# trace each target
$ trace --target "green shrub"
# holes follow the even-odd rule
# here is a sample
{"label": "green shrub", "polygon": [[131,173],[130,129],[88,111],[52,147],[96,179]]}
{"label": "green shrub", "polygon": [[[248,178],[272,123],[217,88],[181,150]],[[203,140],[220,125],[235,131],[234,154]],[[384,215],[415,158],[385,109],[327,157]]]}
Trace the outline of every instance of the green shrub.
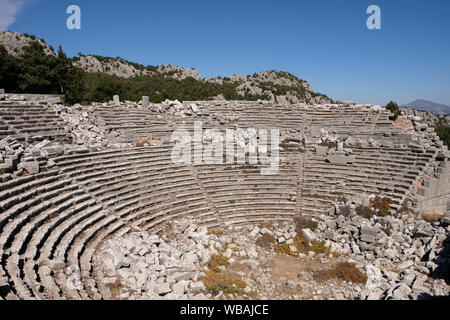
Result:
{"label": "green shrub", "polygon": [[439,117],[439,119],[435,127],[435,132],[446,146],[450,147],[450,126],[445,123],[443,118]]}
{"label": "green shrub", "polygon": [[391,117],[389,118],[394,121],[401,115],[401,113],[400,108],[398,106],[396,102],[391,101],[384,107],[388,110],[391,111],[394,115]]}

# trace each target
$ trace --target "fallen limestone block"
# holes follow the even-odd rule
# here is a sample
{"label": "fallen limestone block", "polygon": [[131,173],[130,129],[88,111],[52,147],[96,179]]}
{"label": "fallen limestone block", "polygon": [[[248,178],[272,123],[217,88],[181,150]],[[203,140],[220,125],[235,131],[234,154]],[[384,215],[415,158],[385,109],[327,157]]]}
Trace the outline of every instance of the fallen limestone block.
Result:
{"label": "fallen limestone block", "polygon": [[265,233],[272,235],[273,235],[273,232],[266,228],[262,228],[264,229],[261,229],[260,233],[263,234],[267,234]]}
{"label": "fallen limestone block", "polygon": [[39,163],[36,161],[33,161],[29,162],[25,162],[20,164],[20,167],[24,169],[30,174],[34,175],[39,173]]}
{"label": "fallen limestone block", "polygon": [[184,280],[181,281],[173,285],[172,291],[174,294],[183,295],[185,292],[188,286],[189,282]]}
{"label": "fallen limestone block", "polygon": [[168,293],[172,292],[172,290],[169,283],[165,282],[166,283],[159,283],[155,284],[155,290],[154,292],[161,296],[162,295],[168,294]]}
{"label": "fallen limestone block", "polygon": [[409,294],[413,291],[404,283],[401,283],[398,287],[393,290],[392,297],[396,300],[404,300],[409,298]]}
{"label": "fallen limestone block", "polygon": [[54,146],[45,147],[42,149],[44,153],[47,157],[56,157],[64,154],[64,149],[62,146],[58,145],[52,145]]}
{"label": "fallen limestone block", "polygon": [[203,291],[205,290],[205,286],[203,282],[199,281],[200,282],[194,282],[190,284],[190,290],[195,291]]}
{"label": "fallen limestone block", "polygon": [[191,110],[195,113],[198,113],[200,111],[198,107],[198,106],[194,103],[190,105]]}
{"label": "fallen limestone block", "polygon": [[414,265],[414,262],[410,260],[409,260],[407,261],[406,261],[402,263],[397,266],[397,269],[401,271],[401,270],[405,270],[405,269],[409,268]]}
{"label": "fallen limestone block", "polygon": [[378,232],[377,228],[372,227],[364,225],[365,226],[361,226],[360,232],[361,234],[360,238],[362,242],[363,241],[369,243],[375,242],[378,234]]}
{"label": "fallen limestone block", "polygon": [[325,159],[329,162],[333,164],[353,164],[355,161],[355,156],[353,155],[349,156],[343,155],[330,155]]}
{"label": "fallen limestone block", "polygon": [[401,282],[406,284],[409,287],[411,287],[413,283],[416,278],[416,277],[415,273],[410,271],[406,271],[403,275]]}
{"label": "fallen limestone block", "polygon": [[326,230],[324,234],[325,238],[325,239],[329,239],[330,240],[335,241],[335,232],[334,232],[331,230],[327,230],[327,232]]}
{"label": "fallen limestone block", "polygon": [[260,230],[258,227],[256,227],[250,232],[249,236],[252,238],[254,238],[259,234]]}
{"label": "fallen limestone block", "polygon": [[306,228],[304,229],[302,229],[302,234],[305,238],[306,240],[311,242],[312,241],[316,240],[316,235],[310,230],[312,229]]}
{"label": "fallen limestone block", "polygon": [[195,272],[180,272],[182,273],[178,273],[174,274],[174,279],[178,282],[184,280],[193,280],[195,278],[196,274]]}
{"label": "fallen limestone block", "polygon": [[63,261],[53,260],[48,260],[47,265],[53,270],[60,270],[64,268],[65,267],[65,263]]}
{"label": "fallen limestone block", "polygon": [[316,155],[321,156],[326,156],[328,151],[328,148],[324,146],[316,146],[315,149]]}

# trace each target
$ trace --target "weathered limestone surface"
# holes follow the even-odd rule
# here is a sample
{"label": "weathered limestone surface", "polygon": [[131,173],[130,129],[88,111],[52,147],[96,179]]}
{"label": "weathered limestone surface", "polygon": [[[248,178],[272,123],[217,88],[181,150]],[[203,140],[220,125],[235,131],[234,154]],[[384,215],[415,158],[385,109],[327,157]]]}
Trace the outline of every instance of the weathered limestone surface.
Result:
{"label": "weathered limestone surface", "polygon": [[[265,101],[168,101],[158,104],[149,103],[144,96],[141,103],[120,100],[117,95],[110,103],[65,106],[51,98],[4,94],[0,103],[0,247],[3,253],[0,259],[0,290],[2,298],[38,299],[181,298],[211,298],[201,285],[201,271],[212,257],[206,243],[212,239],[206,228],[224,228],[242,225],[249,226],[241,243],[249,248],[224,253],[237,260],[244,258],[251,267],[257,268],[261,262],[253,244],[264,235],[272,235],[278,244],[284,245],[300,259],[332,259],[314,252],[301,253],[296,246],[293,218],[299,215],[316,217],[317,229],[307,226],[300,229],[298,233],[310,242],[323,241],[330,250],[341,254],[343,260],[352,260],[370,277],[369,287],[350,292],[349,297],[364,299],[416,299],[423,293],[436,296],[446,294],[447,287],[439,281],[431,282],[425,276],[445,273],[448,260],[445,241],[448,236],[449,189],[448,152],[431,128],[423,126],[418,119],[404,118],[411,123],[408,129],[395,127],[389,119],[389,112],[378,106],[347,103],[315,105],[295,104],[289,107]],[[174,129],[184,128],[191,133],[197,120],[205,129],[253,128],[280,129],[279,168],[270,176],[261,175],[259,165],[239,164],[213,164],[185,165],[171,163],[171,152],[174,146],[171,136]],[[387,216],[381,217],[380,211],[372,212],[374,217],[362,218],[360,210],[369,207],[376,196],[391,199]],[[196,222],[182,222],[175,233],[185,238],[175,243],[162,236],[172,234],[164,228],[168,223],[181,217],[195,217]],[[427,209],[439,211],[445,216],[431,223],[416,219]],[[283,221],[292,226],[282,229],[256,225]],[[244,146],[252,133],[234,140],[233,147]],[[118,280],[127,290],[118,294],[113,290]],[[232,245],[231,237],[229,243],[216,239],[208,245]],[[342,299],[344,292],[333,292],[330,296]],[[391,268],[401,271],[395,276],[385,271]],[[203,153],[193,152],[192,157],[199,158]],[[246,293],[257,287],[250,283]],[[294,280],[287,287],[297,288]],[[106,269],[97,268],[100,260]]]}

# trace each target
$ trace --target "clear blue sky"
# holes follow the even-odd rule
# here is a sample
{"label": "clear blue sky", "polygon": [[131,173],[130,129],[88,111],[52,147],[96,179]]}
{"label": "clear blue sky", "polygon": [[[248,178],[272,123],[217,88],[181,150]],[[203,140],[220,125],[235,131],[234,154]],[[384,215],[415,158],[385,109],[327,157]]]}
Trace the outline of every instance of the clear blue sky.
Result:
{"label": "clear blue sky", "polygon": [[[403,104],[419,98],[450,105],[450,0],[389,0],[383,1],[369,0],[220,0],[109,1],[103,0],[0,0],[0,4],[24,2],[15,14],[15,22],[9,26],[10,31],[30,33],[44,39],[56,48],[60,45],[70,57],[80,52],[120,57],[146,65],[171,64],[195,68],[205,77],[247,74],[272,69],[288,71],[309,82],[313,89],[337,99],[378,104],[385,104],[391,99]],[[82,11],[82,30],[70,32],[66,27],[66,8],[71,4],[78,4]],[[366,26],[366,8],[372,4],[380,5],[382,30],[368,30]]]}

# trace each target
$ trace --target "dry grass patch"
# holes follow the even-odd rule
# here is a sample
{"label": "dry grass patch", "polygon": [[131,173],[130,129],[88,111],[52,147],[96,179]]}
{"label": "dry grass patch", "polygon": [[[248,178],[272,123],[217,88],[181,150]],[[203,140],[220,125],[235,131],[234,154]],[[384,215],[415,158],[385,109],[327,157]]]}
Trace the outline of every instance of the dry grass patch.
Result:
{"label": "dry grass patch", "polygon": [[[375,215],[381,216],[385,216],[389,215],[390,210],[390,206],[394,201],[390,198],[386,197],[382,198],[377,196],[372,200],[370,200],[370,205],[367,207],[360,205],[355,208],[356,214],[367,219],[371,218]],[[400,209],[405,212],[409,210],[405,202]]]}
{"label": "dry grass patch", "polygon": [[24,170],[23,170],[21,174],[17,176],[22,177],[27,177],[32,175],[28,172],[29,171]]}
{"label": "dry grass patch", "polygon": [[210,235],[214,235],[218,237],[222,236],[224,234],[224,230],[222,229],[215,229],[213,230],[209,230],[208,233]]}
{"label": "dry grass patch", "polygon": [[314,280],[320,282],[324,282],[328,281],[332,279],[339,279],[347,282],[365,284],[367,280],[367,276],[362,272],[353,264],[346,262],[336,264],[332,269],[327,269],[323,270],[313,271],[313,276]]}
{"label": "dry grass patch", "polygon": [[351,215],[351,210],[350,206],[346,205],[342,206],[340,206],[339,209],[339,214],[346,217]]}
{"label": "dry grass patch", "polygon": [[346,262],[342,263],[340,263],[335,267],[338,277],[348,282],[365,284],[367,280],[367,276],[362,272],[353,264]]}
{"label": "dry grass patch", "polygon": [[212,255],[210,260],[208,264],[208,267],[210,271],[218,273],[221,272],[221,266],[225,267],[229,266],[229,258],[224,257],[223,254],[216,254]]}
{"label": "dry grass patch", "polygon": [[120,294],[120,290],[122,287],[121,283],[119,279],[116,279],[115,282],[111,283],[107,283],[106,286],[109,290],[110,291],[112,296],[117,299],[117,298]]}
{"label": "dry grass patch", "polygon": [[430,213],[422,214],[422,219],[430,223],[438,222],[443,218],[443,214],[438,212],[432,212]]}
{"label": "dry grass patch", "polygon": [[135,142],[136,147],[141,148],[139,147],[149,146],[151,145],[152,139],[151,137],[140,137],[136,143]]}
{"label": "dry grass patch", "polygon": [[266,222],[261,222],[258,224],[257,225],[260,229],[267,228],[271,228],[274,222],[272,221],[264,221]]}
{"label": "dry grass patch", "polygon": [[241,295],[245,295],[245,288],[247,287],[247,283],[239,277],[234,275],[230,275],[218,272],[210,271],[205,271],[206,276],[202,280],[205,285],[206,290],[211,294],[216,295],[223,291],[224,294]]}
{"label": "dry grass patch", "polygon": [[229,259],[223,256],[223,254],[214,254],[211,258],[208,264],[209,270],[205,271],[205,277],[201,280],[205,285],[206,290],[211,294],[216,295],[222,292],[226,295],[244,295],[247,284],[242,278],[236,275],[222,272],[221,267],[225,267],[230,266]]}
{"label": "dry grass patch", "polygon": [[406,201],[404,201],[401,206],[399,210],[400,213],[403,214],[409,214],[407,215],[411,214],[411,211]]}
{"label": "dry grass patch", "polygon": [[414,127],[410,119],[409,121],[406,117],[402,116],[399,116],[393,123],[395,127],[402,128],[403,128],[409,131],[414,131]]}
{"label": "dry grass patch", "polygon": [[[174,240],[177,236],[177,232],[176,232],[174,227],[172,223],[168,222],[170,223],[166,223],[166,224],[162,230],[162,234],[166,235],[166,236],[169,242],[170,241]],[[150,230],[147,231],[149,232],[147,233],[152,234]]]}
{"label": "dry grass patch", "polygon": [[377,214],[378,215],[382,216],[386,216],[389,214],[390,206],[393,202],[393,200],[389,198],[386,197],[382,198],[378,196],[376,196],[375,199],[371,200],[370,203],[372,207],[378,211]]}
{"label": "dry grass patch", "polygon": [[271,234],[265,233],[256,241],[256,243],[257,245],[265,249],[271,249],[275,240],[275,239]]}

